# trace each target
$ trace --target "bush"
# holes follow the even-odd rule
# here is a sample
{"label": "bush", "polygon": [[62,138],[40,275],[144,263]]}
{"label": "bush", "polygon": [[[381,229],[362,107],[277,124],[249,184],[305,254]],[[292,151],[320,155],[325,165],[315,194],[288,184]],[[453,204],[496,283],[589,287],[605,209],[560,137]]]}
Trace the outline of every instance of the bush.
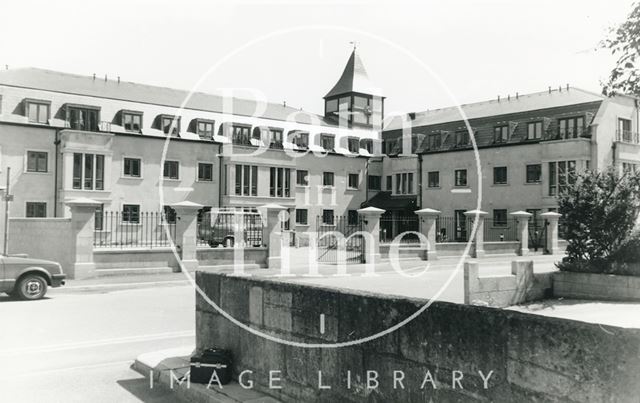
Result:
{"label": "bush", "polygon": [[599,173],[588,171],[571,178],[571,183],[559,197],[559,211],[562,215],[566,231],[567,255],[558,266],[561,270],[600,273],[610,272],[616,266],[613,262],[628,263],[640,262],[640,235],[632,232],[636,224],[640,210],[640,176],[633,174],[618,175],[613,168]]}

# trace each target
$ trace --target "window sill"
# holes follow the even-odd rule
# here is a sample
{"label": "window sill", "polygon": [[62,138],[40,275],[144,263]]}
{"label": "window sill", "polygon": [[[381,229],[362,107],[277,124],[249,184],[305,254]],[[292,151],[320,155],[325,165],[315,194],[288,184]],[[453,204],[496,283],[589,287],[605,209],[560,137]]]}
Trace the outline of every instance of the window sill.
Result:
{"label": "window sill", "polygon": [[25,174],[45,175],[48,175],[52,173],[49,171],[44,172],[36,171],[24,171]]}
{"label": "window sill", "polygon": [[427,189],[434,189],[438,190],[436,189],[441,189],[441,186],[428,186]]}
{"label": "window sill", "polygon": [[173,178],[163,178],[163,181],[172,182],[180,182],[180,180],[178,177],[177,179]]}
{"label": "window sill", "polygon": [[119,178],[121,179],[136,180],[142,180],[145,179],[141,176],[129,176],[123,175]]}
{"label": "window sill", "polygon": [[525,182],[524,185],[540,185],[543,183],[540,181],[536,182]]}
{"label": "window sill", "polygon": [[209,180],[196,179],[196,183],[212,183],[214,182],[213,179]]}
{"label": "window sill", "polygon": [[323,190],[330,190],[335,189],[335,186],[332,186],[324,185],[320,188]]}
{"label": "window sill", "polygon": [[490,186],[497,187],[502,187],[509,186],[509,183],[494,183]]}
{"label": "window sill", "polygon": [[296,188],[310,188],[310,186],[308,185],[304,185],[296,184]]}
{"label": "window sill", "polygon": [[346,190],[347,191],[357,191],[360,189],[358,188],[347,187]]}
{"label": "window sill", "polygon": [[310,227],[310,224],[306,223],[305,224],[299,223],[294,224],[298,227]]}

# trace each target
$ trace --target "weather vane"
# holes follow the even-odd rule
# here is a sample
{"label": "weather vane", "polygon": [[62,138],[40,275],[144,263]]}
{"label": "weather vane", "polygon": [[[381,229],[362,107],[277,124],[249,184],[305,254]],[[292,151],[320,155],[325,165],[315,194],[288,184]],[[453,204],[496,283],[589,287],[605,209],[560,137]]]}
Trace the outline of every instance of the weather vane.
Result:
{"label": "weather vane", "polygon": [[355,41],[352,41],[348,42],[352,45],[353,45],[353,49],[356,50],[357,46],[359,43],[360,42],[353,40]]}

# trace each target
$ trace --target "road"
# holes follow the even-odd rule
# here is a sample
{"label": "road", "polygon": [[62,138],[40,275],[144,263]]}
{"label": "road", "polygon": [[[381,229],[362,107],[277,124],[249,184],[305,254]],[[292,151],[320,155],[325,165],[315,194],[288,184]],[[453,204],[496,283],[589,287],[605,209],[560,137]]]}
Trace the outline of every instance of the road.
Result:
{"label": "road", "polygon": [[194,344],[194,327],[195,307],[194,292],[191,286],[179,280],[160,285],[154,284],[120,286],[116,284],[79,286],[50,290],[46,299],[38,301],[16,301],[4,296],[0,297],[0,401],[7,402],[173,402],[172,396],[157,388],[150,390],[143,377],[129,368],[134,359],[141,353]]}

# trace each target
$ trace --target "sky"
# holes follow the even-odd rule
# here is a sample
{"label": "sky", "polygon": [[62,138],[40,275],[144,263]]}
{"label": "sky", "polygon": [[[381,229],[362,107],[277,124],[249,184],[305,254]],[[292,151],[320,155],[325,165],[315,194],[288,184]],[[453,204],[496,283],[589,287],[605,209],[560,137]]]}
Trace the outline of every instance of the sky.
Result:
{"label": "sky", "polygon": [[271,101],[322,113],[324,96],[338,79],[355,42],[372,81],[385,92],[387,112],[418,111],[503,97],[570,85],[598,92],[615,61],[607,51],[597,49],[609,28],[623,21],[631,9],[632,0],[596,1],[555,0],[361,1],[222,1],[112,0],[107,2],[82,0],[26,0],[16,1],[0,0],[0,68],[29,66],[102,77],[169,87],[217,93],[229,88],[244,89],[236,92],[245,98],[250,91],[259,91]]}

